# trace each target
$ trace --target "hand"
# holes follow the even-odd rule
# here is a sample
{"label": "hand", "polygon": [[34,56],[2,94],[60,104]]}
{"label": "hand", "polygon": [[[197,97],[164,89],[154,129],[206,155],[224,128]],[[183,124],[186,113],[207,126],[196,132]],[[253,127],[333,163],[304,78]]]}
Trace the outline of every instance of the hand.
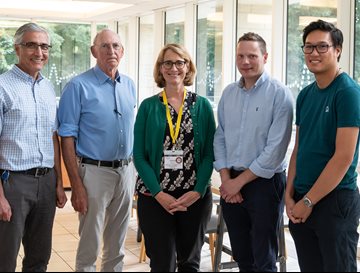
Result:
{"label": "hand", "polygon": [[6,198],[0,198],[0,221],[10,222],[12,214],[12,211],[10,205],[7,200]]}
{"label": "hand", "polygon": [[71,199],[72,205],[75,211],[79,212],[80,214],[84,215],[87,213],[88,205],[88,198],[87,193],[85,188],[82,183],[82,185],[75,187],[72,188],[72,192]]}
{"label": "hand", "polygon": [[[221,196],[226,202],[230,202],[231,199],[240,192],[241,188],[241,186],[239,182],[234,179],[228,179],[230,180],[223,181],[220,187],[219,186]],[[239,200],[238,198],[235,199]]]}
{"label": "hand", "polygon": [[172,196],[164,192],[159,192],[155,197],[155,198],[166,211],[172,215],[177,211],[187,211],[187,207],[184,206],[180,204],[175,205],[172,205],[176,203],[176,199]]}
{"label": "hand", "polygon": [[57,185],[60,185],[58,186],[57,186],[56,190],[57,194],[57,207],[59,208],[63,208],[65,205],[67,201],[67,197],[63,188],[62,183]]}
{"label": "hand", "polygon": [[189,207],[197,201],[201,196],[198,192],[194,191],[189,191],[176,200],[175,202],[170,205],[171,211],[176,211],[178,207],[179,208],[185,207],[187,208]]}
{"label": "hand", "polygon": [[244,200],[241,193],[239,192],[232,197],[228,199],[228,201],[225,200],[225,202],[234,204],[235,203],[240,203],[244,201]]}
{"label": "hand", "polygon": [[290,205],[289,209],[289,213],[287,208],[287,212],[289,216],[290,215],[289,219],[291,219],[294,224],[299,223],[305,223],[308,217],[311,215],[312,211],[313,208],[310,208],[306,206],[302,200],[299,200],[295,205],[291,207]]}

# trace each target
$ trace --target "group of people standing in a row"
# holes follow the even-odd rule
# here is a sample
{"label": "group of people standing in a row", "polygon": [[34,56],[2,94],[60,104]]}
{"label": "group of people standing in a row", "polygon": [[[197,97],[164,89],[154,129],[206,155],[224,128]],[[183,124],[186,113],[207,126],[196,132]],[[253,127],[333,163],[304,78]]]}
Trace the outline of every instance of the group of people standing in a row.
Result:
{"label": "group of people standing in a row", "polygon": [[[217,128],[210,101],[185,88],[192,85],[196,74],[196,68],[186,48],[176,44],[165,45],[159,54],[154,67],[154,79],[161,92],[143,101],[136,114],[136,90],[132,80],[117,70],[125,50],[118,35],[107,28],[96,35],[91,51],[97,62],[96,66],[70,80],[64,88],[57,113],[55,93],[49,81],[42,76],[41,69],[47,63],[51,46],[48,31],[32,22],[17,29],[14,40],[18,63],[0,77],[0,271],[15,271],[18,252],[22,241],[24,248],[23,271],[46,271],[51,252],[52,229],[56,206],[62,209],[67,201],[62,184],[60,161],[60,146],[72,188],[71,203],[79,215],[79,242],[76,259],[76,271],[95,271],[96,260],[102,246],[101,271],[123,271],[124,245],[134,190],[137,194],[139,224],[145,239],[146,253],[150,260],[151,271],[199,271],[202,245],[212,209],[211,177],[214,167],[221,175],[221,204],[230,239],[233,257],[241,271],[277,271],[278,235],[285,202],[290,231],[295,243],[301,271],[356,271],[360,203],[356,169],[358,158],[360,115],[360,87],[339,66],[343,40],[342,32],[330,23],[319,20],[307,25],[303,32],[303,50],[307,67],[317,79],[301,91],[296,102],[296,138],[287,174],[285,156],[291,138],[294,108],[292,95],[288,88],[264,71],[268,57],[266,42],[257,33],[248,32],[239,38],[236,50],[236,64],[242,79],[225,87],[218,108],[218,123]],[[135,167],[138,174],[135,184]]]}

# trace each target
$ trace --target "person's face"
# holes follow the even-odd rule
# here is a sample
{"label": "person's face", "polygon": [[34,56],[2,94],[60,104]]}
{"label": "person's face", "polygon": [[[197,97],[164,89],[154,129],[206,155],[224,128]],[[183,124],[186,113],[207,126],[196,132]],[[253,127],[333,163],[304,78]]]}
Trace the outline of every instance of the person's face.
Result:
{"label": "person's face", "polygon": [[319,53],[317,49],[314,47],[312,53],[304,54],[306,64],[308,68],[312,73],[316,74],[320,74],[332,69],[337,66],[337,59],[341,52],[341,48],[334,48],[332,42],[330,33],[318,30],[309,33],[306,38],[304,46],[310,48],[310,47],[319,45],[323,48],[327,48],[327,52]]}
{"label": "person's face", "polygon": [[20,69],[34,78],[37,78],[38,74],[46,63],[48,62],[49,50],[44,50],[39,46],[33,44],[42,45],[48,45],[49,41],[46,33],[40,32],[28,32],[24,34],[24,35],[20,44],[15,45],[15,50],[19,60],[18,65]]}
{"label": "person's face", "polygon": [[179,85],[183,84],[186,74],[188,71],[188,66],[184,59],[182,58],[177,54],[171,50],[167,50],[164,55],[163,63],[160,67],[160,71],[165,79],[166,85]]}
{"label": "person's face", "polygon": [[97,59],[97,63],[101,70],[108,74],[108,73],[117,69],[120,63],[120,61],[123,55],[123,48],[120,40],[118,36],[114,32],[110,31],[105,31],[99,35],[96,40],[94,45],[91,48],[93,56]]}
{"label": "person's face", "polygon": [[260,77],[264,70],[264,66],[267,61],[268,54],[262,54],[260,47],[258,42],[254,41],[240,41],[237,46],[236,55],[237,53],[236,61],[237,67],[240,73],[246,81],[256,81]]}

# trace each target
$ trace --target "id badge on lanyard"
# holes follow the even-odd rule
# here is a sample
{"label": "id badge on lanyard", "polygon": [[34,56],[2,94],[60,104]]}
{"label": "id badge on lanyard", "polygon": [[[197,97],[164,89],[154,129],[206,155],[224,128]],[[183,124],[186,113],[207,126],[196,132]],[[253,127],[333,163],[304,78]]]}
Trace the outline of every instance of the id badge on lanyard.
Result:
{"label": "id badge on lanyard", "polygon": [[[183,169],[184,150],[178,150],[172,149],[174,150],[165,150],[164,153],[164,168],[167,169],[173,169],[177,170],[179,169]],[[164,89],[163,93],[164,103],[166,107],[166,111],[167,119],[169,125],[171,138],[172,138],[172,143],[175,144],[176,140],[178,137],[180,131],[180,127],[181,119],[183,111],[184,103],[186,95],[186,90],[184,90],[182,105],[180,108],[176,125],[176,128],[174,132],[174,129],[169,108],[168,109],[168,104],[166,94]]]}
{"label": "id badge on lanyard", "polygon": [[164,153],[164,168],[167,169],[171,169],[176,170],[183,169],[183,157],[184,153],[183,150],[165,150]]}

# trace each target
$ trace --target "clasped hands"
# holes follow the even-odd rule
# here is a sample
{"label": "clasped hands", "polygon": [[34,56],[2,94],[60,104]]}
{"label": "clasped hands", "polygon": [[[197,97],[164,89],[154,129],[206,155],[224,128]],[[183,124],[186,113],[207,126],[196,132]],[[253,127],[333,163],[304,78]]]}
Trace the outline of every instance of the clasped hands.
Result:
{"label": "clasped hands", "polygon": [[228,203],[241,203],[243,200],[242,194],[240,192],[241,188],[242,188],[237,181],[234,180],[236,179],[227,179],[229,180],[222,181],[222,183],[220,187],[219,188],[221,197]]}
{"label": "clasped hands", "polygon": [[173,215],[175,212],[180,211],[187,211],[187,208],[191,206],[193,204],[201,197],[199,193],[195,191],[190,191],[177,198],[177,199],[169,194],[164,192],[159,192],[155,197],[155,198],[167,212]]}

